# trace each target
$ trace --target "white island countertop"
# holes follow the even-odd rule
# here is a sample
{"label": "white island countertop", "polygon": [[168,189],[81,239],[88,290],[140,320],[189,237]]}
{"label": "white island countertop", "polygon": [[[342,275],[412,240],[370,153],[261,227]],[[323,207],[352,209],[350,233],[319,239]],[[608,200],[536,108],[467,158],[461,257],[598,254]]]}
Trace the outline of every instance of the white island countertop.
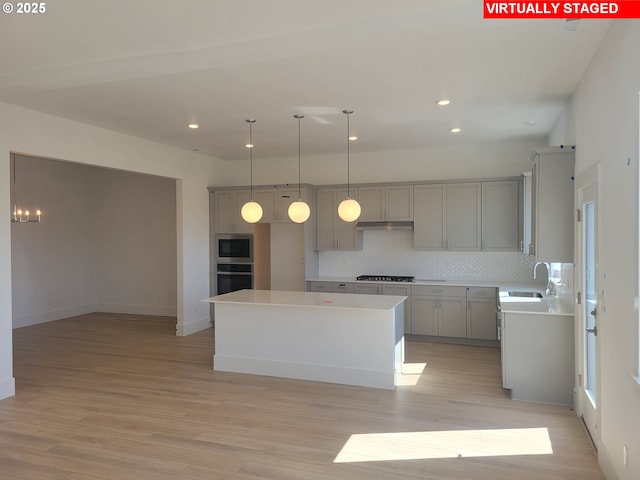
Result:
{"label": "white island countertop", "polygon": [[203,300],[204,302],[282,306],[302,306],[324,308],[340,308],[378,310],[389,310],[406,300],[406,296],[384,295],[371,295],[340,293],[310,292],[266,290],[240,290],[233,292],[216,296]]}

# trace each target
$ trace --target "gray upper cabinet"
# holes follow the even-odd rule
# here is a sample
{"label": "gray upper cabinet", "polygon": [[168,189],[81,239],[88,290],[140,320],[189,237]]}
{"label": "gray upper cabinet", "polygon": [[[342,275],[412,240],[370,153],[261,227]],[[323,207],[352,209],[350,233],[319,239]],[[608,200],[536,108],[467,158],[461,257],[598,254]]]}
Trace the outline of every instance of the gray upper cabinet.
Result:
{"label": "gray upper cabinet", "polygon": [[446,186],[442,184],[436,184],[432,185],[414,185],[414,248],[428,250],[445,250],[445,215]]}
{"label": "gray upper cabinet", "polygon": [[447,184],[446,207],[446,242],[447,250],[454,251],[479,251],[481,247],[481,183],[469,183]]}
{"label": "gray upper cabinet", "polygon": [[413,204],[413,185],[396,185],[386,187],[385,211],[386,215],[385,220],[390,221],[410,221],[414,219]]}
{"label": "gray upper cabinet", "polygon": [[215,231],[218,233],[253,233],[253,225],[244,221],[241,216],[241,209],[244,204],[250,200],[250,190],[223,190],[214,192],[214,215]]}
{"label": "gray upper cabinet", "polygon": [[462,183],[423,185],[414,185],[414,248],[428,250],[473,251],[481,250],[481,185],[478,181],[470,183]]}
{"label": "gray upper cabinet", "polygon": [[362,212],[359,221],[409,221],[413,220],[413,185],[389,185],[387,186],[379,185],[377,186],[366,186],[358,188],[358,200],[362,208]]}
{"label": "gray upper cabinet", "polygon": [[482,251],[520,251],[520,212],[519,183],[516,179],[515,180],[501,181],[482,182]]}
{"label": "gray upper cabinet", "polygon": [[272,223],[278,220],[277,199],[277,191],[274,187],[270,189],[255,189],[253,193],[253,199],[260,204],[263,210],[263,215],[259,222],[262,223]]}
{"label": "gray upper cabinet", "polygon": [[358,187],[358,201],[360,204],[362,209],[359,221],[381,221],[385,220],[385,186],[373,186],[371,187]]}
{"label": "gray upper cabinet", "polygon": [[362,232],[355,230],[356,222],[347,223],[341,220],[337,214],[337,208],[339,203],[347,197],[347,193],[346,189],[338,188],[320,188],[316,190],[316,250],[358,250],[362,249]]}
{"label": "gray upper cabinet", "polygon": [[531,243],[529,247],[529,254],[541,261],[569,263],[573,262],[574,184],[574,151],[560,148],[549,148],[535,151],[533,155],[531,182]]}

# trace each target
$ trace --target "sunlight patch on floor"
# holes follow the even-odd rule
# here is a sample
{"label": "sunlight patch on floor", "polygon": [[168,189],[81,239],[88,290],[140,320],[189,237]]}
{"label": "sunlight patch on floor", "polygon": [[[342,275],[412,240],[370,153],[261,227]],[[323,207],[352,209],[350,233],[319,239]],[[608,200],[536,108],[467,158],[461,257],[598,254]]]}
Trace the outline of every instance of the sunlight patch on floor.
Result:
{"label": "sunlight patch on floor", "polygon": [[404,460],[427,459],[440,459],[466,457],[506,456],[523,455],[545,455],[554,453],[547,428],[515,428],[511,429],[496,429],[474,430],[417,432],[376,433],[372,434],[352,434],[336,457],[333,463]]}
{"label": "sunlight patch on floor", "polygon": [[402,375],[396,375],[396,386],[416,386],[423,372],[426,367],[426,363],[404,363],[402,366]]}

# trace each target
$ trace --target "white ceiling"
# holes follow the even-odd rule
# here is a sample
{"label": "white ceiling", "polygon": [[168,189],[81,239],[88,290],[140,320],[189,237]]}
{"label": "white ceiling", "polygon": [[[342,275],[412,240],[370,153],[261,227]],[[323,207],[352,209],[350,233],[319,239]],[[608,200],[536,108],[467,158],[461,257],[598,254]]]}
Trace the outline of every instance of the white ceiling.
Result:
{"label": "white ceiling", "polygon": [[[0,101],[92,124],[182,148],[198,150],[222,159],[246,159],[247,117],[258,119],[254,127],[255,156],[264,158],[297,155],[296,113],[306,114],[302,124],[303,155],[340,153],[345,150],[346,119],[340,110],[352,108],[351,128],[360,138],[351,151],[399,150],[529,140],[549,134],[603,37],[609,21],[582,19],[576,32],[566,31],[563,20],[483,20],[481,0],[188,0],[57,0],[45,2],[47,11],[41,14],[0,14]],[[435,101],[443,96],[453,100],[449,107],[437,107]],[[195,120],[202,128],[191,131],[185,126]],[[448,129],[460,126],[463,132],[453,136]]]}

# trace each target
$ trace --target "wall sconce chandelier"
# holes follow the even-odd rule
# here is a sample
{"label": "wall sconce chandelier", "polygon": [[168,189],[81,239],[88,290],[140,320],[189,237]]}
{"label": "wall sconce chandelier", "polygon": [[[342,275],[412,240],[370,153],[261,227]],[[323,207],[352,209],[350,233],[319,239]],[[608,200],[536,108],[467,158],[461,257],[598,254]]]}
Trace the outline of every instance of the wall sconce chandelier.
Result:
{"label": "wall sconce chandelier", "polygon": [[301,120],[305,116],[297,114],[293,116],[298,120],[298,200],[291,203],[288,209],[288,215],[291,220],[296,223],[303,223],[310,217],[310,208],[308,204],[301,199],[301,132]]}
{"label": "wall sconce chandelier", "polygon": [[246,121],[249,125],[249,142],[245,146],[249,149],[250,155],[250,200],[243,205],[241,209],[241,217],[248,223],[257,223],[262,218],[263,210],[259,203],[253,201],[253,148],[254,146],[252,138],[252,125],[257,121],[254,119],[247,119]]}
{"label": "wall sconce chandelier", "polygon": [[16,164],[15,155],[13,154],[11,155],[13,166],[13,186],[14,206],[13,211],[10,216],[11,223],[37,223],[41,222],[42,211],[36,208],[34,216],[29,210],[23,210],[17,207],[17,203],[15,201],[16,195]]}
{"label": "wall sconce chandelier", "polygon": [[361,213],[361,205],[354,199],[350,198],[350,143],[351,139],[349,118],[353,111],[346,109],[342,111],[347,117],[347,194],[347,198],[340,203],[338,207],[338,214],[341,219],[346,222],[353,222],[357,220]]}

